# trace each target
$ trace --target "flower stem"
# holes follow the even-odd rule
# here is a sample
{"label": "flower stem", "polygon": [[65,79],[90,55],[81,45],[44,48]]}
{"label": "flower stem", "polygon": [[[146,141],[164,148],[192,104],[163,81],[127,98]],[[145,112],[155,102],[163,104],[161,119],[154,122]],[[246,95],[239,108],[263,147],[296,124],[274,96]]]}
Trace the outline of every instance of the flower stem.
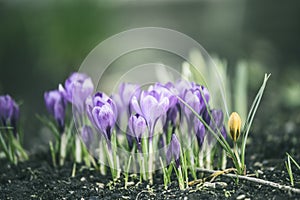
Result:
{"label": "flower stem", "polygon": [[240,168],[239,174],[242,174],[244,171],[244,164],[242,164],[240,160],[240,156],[238,152],[238,147],[236,142],[235,141],[233,145],[234,145],[233,149],[234,147],[234,153],[236,157],[238,164],[238,166],[240,166],[239,170]]}
{"label": "flower stem", "polygon": [[81,141],[78,135],[76,135],[75,138],[75,157],[76,163],[81,163],[82,161],[82,150]]}
{"label": "flower stem", "polygon": [[5,142],[3,137],[2,136],[2,132],[0,132],[0,143],[3,150],[5,154],[7,159],[12,163],[13,163],[13,161],[9,153],[8,148]]}
{"label": "flower stem", "polygon": [[153,184],[153,178],[152,169],[153,165],[152,167],[153,161],[153,142],[152,138],[150,138],[149,143],[149,155],[148,153],[149,157],[148,164],[148,168],[149,178],[148,176],[150,184]]}
{"label": "flower stem", "polygon": [[63,167],[66,156],[66,150],[68,149],[66,149],[68,138],[67,140],[67,135],[68,134],[64,133],[61,135],[60,142],[60,150],[59,163],[61,167],[62,165]]}

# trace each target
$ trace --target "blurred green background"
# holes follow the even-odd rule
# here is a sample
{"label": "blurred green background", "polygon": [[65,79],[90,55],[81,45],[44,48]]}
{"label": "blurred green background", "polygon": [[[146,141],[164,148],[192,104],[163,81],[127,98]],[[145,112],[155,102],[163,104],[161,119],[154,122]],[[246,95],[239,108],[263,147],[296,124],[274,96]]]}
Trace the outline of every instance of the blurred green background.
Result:
{"label": "blurred green background", "polygon": [[21,118],[25,133],[27,148],[31,148],[38,141],[46,142],[41,133],[42,126],[36,118],[35,113],[43,114],[47,112],[44,106],[43,95],[44,91],[56,88],[72,71],[76,71],[86,56],[98,43],[115,34],[132,28],[150,26],[170,28],[184,33],[198,41],[209,53],[216,54],[220,57],[227,59],[231,72],[239,60],[251,61],[250,88],[256,91],[265,72],[273,73],[266,95],[264,113],[268,113],[268,109],[281,108],[299,110],[300,100],[300,84],[299,80],[300,72],[300,22],[300,1],[284,1],[275,3],[271,0],[263,1],[258,0],[252,1],[241,0],[231,1],[173,1],[169,0],[159,1],[77,1],[52,1],[48,0],[40,1],[20,1],[16,0],[8,1],[1,0],[0,7],[0,94],[10,93],[17,101],[22,102],[21,109]]}

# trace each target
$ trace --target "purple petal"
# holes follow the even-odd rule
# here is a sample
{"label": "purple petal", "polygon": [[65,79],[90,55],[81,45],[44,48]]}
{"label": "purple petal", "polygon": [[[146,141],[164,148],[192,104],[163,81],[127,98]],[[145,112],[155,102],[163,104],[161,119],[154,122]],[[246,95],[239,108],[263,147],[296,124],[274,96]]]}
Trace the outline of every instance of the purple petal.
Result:
{"label": "purple petal", "polygon": [[54,107],[54,117],[58,124],[61,132],[63,131],[64,126],[65,110],[65,109],[61,103],[62,102],[55,102]]}
{"label": "purple petal", "polygon": [[75,72],[71,74],[69,78],[65,81],[65,86],[63,89],[62,85],[59,85],[59,91],[61,91],[64,96],[69,102],[73,104],[79,113],[83,113],[85,108],[84,104],[87,97],[93,93],[94,87],[91,78],[90,78],[85,74]]}
{"label": "purple petal", "polygon": [[172,136],[171,141],[167,150],[166,156],[167,162],[167,164],[171,164],[170,163],[172,159],[173,158],[174,158],[176,165],[177,169],[179,167],[180,163],[180,144],[175,134],[173,132]]}
{"label": "purple petal", "polygon": [[140,139],[142,135],[145,131],[147,126],[146,127],[146,122],[144,118],[142,116],[138,116],[136,119],[135,126],[135,134],[136,138]]}
{"label": "purple petal", "polygon": [[142,112],[136,96],[133,96],[132,100],[131,101],[131,105],[134,111],[139,114],[142,115],[144,114]]}
{"label": "purple petal", "polygon": [[129,119],[129,121],[128,125],[130,130],[132,134],[137,140],[139,142],[143,133],[144,133],[147,127],[145,119],[141,116],[137,114],[136,115],[132,115]]}
{"label": "purple petal", "polygon": [[5,126],[6,124],[6,122],[11,123],[14,113],[14,109],[15,109],[17,105],[13,99],[8,95],[2,95],[4,96],[0,96],[0,117]]}
{"label": "purple petal", "polygon": [[61,132],[63,131],[64,127],[64,120],[65,116],[66,102],[62,94],[59,90],[51,90],[53,91],[45,92],[44,94],[44,98],[47,110],[55,119],[58,125]]}
{"label": "purple petal", "polygon": [[141,109],[143,114],[145,118],[149,123],[149,124],[153,124],[156,120],[161,114],[161,110],[159,110],[158,102],[157,101],[153,96],[149,95],[148,95],[141,99]]}
{"label": "purple petal", "polygon": [[201,147],[204,140],[205,134],[206,132],[205,127],[201,121],[199,119],[195,118],[194,123],[194,128],[196,135],[197,140],[199,147]]}
{"label": "purple petal", "polygon": [[82,137],[82,139],[84,143],[87,147],[88,148],[89,148],[93,140],[93,131],[91,127],[90,126],[84,125],[82,129],[81,135]]}
{"label": "purple petal", "polygon": [[[198,113],[200,112],[200,101],[198,97],[190,90],[188,92],[187,90],[184,98],[185,102],[189,105]],[[187,116],[195,115],[192,112],[188,107],[184,106],[184,110]]]}
{"label": "purple petal", "polygon": [[101,132],[102,132],[101,126],[100,123],[99,116],[98,118],[101,108],[102,107],[93,107],[92,110],[92,118],[95,125],[95,129],[96,127],[98,131]]}

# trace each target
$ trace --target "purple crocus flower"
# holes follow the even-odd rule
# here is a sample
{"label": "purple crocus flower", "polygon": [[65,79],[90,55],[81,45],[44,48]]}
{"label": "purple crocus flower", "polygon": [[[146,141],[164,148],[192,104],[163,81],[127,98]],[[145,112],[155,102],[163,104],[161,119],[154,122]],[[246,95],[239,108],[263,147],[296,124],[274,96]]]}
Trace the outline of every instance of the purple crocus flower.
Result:
{"label": "purple crocus flower", "polygon": [[172,157],[175,161],[176,167],[179,168],[180,164],[180,144],[175,134],[173,132],[172,136],[171,141],[168,147],[166,155],[167,161],[168,166],[172,160]]}
{"label": "purple crocus flower", "polygon": [[0,118],[3,126],[11,125],[14,129],[15,132],[16,130],[16,124],[19,117],[19,107],[16,103],[11,97],[10,95],[4,95],[0,96]]}
{"label": "purple crocus flower", "polygon": [[116,94],[112,96],[112,98],[116,103],[119,113],[119,114],[124,112],[128,115],[132,114],[131,113],[130,103],[133,96],[134,96],[138,97],[140,94],[140,86],[136,84],[130,83],[122,83],[119,88],[119,92]]}
{"label": "purple crocus flower", "polygon": [[53,91],[45,92],[44,94],[44,98],[47,110],[53,116],[57,123],[60,131],[62,133],[64,129],[64,125],[66,105],[67,103],[62,94],[57,90],[51,90]]}
{"label": "purple crocus flower", "polygon": [[222,136],[226,139],[227,137],[227,132],[225,126],[223,125],[220,131],[221,131]]}
{"label": "purple crocus flower", "polygon": [[200,147],[201,147],[203,143],[205,135],[206,132],[205,127],[201,121],[197,118],[195,118],[194,121],[194,129],[196,136],[199,148]]}
{"label": "purple crocus flower", "polygon": [[[205,111],[206,104],[208,104],[209,100],[209,93],[207,89],[203,86],[198,85],[194,83],[192,83],[192,88],[185,90],[183,98],[186,103],[188,104],[199,114],[203,113],[204,109]],[[188,118],[188,120],[192,120],[192,119],[194,115],[190,109],[186,107],[184,107],[184,109],[185,113]]]}
{"label": "purple crocus flower", "polygon": [[[210,112],[210,116],[209,114],[207,109],[206,109],[203,114],[203,118],[205,121],[211,128],[214,132],[220,131],[224,138],[226,138],[227,134],[226,129],[224,126],[224,118],[222,110],[212,109]],[[211,118],[212,116],[213,120]]]}
{"label": "purple crocus flower", "polygon": [[89,150],[91,144],[93,140],[93,131],[91,127],[87,125],[84,125],[82,128],[81,136],[84,143]]}
{"label": "purple crocus flower", "polygon": [[150,86],[148,90],[149,92],[154,91],[160,96],[168,98],[169,102],[168,108],[174,107],[177,104],[178,100],[176,96],[176,92],[175,87],[171,82],[168,82],[168,83],[164,85],[160,83],[156,83],[152,86]]}
{"label": "purple crocus flower", "polygon": [[132,135],[135,137],[137,144],[139,150],[141,151],[141,138],[143,133],[145,133],[147,126],[146,122],[144,118],[138,114],[134,115],[132,115],[129,119],[128,126]]}
{"label": "purple crocus flower", "polygon": [[[222,127],[223,123],[223,112],[221,110],[213,109],[208,112],[207,108],[203,114],[203,118],[208,125],[210,126],[213,131],[217,131],[217,129],[220,129]],[[211,118],[212,116],[213,120]]]}
{"label": "purple crocus flower", "polygon": [[102,133],[109,145],[110,143],[112,130],[114,126],[116,121],[117,111],[116,106],[112,99],[107,96],[106,94],[99,92],[95,94],[93,98],[88,98],[86,102],[87,108],[87,114],[90,120],[97,130],[101,133]]}
{"label": "purple crocus flower", "polygon": [[85,107],[85,102],[88,96],[89,96],[93,93],[94,87],[91,78],[87,76],[88,75],[81,73],[75,72],[70,75],[70,77],[65,81],[64,88],[60,83],[59,87],[59,91],[63,94],[64,98],[74,106],[79,114],[83,114]]}
{"label": "purple crocus flower", "polygon": [[169,121],[174,128],[176,126],[176,122],[180,112],[180,109],[179,104],[176,104],[176,105],[170,108],[167,112],[167,123],[166,123],[167,125]]}
{"label": "purple crocus flower", "polygon": [[177,93],[178,93],[173,83],[169,82],[164,85],[160,83],[159,83],[154,84],[156,85],[150,86],[148,91],[154,91],[158,93],[160,95],[169,99],[169,103],[166,114],[164,114],[161,118],[163,124],[163,131],[166,133],[170,122],[173,127],[174,130],[176,122],[178,115],[179,109],[178,104]]}
{"label": "purple crocus flower", "polygon": [[[117,94],[112,94],[112,98],[116,104],[118,111],[117,121],[117,125],[116,127],[118,132],[120,131],[127,132],[126,129],[128,125],[128,120],[132,112],[132,109],[130,103],[133,96],[135,96],[139,97],[140,93],[140,86],[132,83],[123,83],[119,86],[119,90]],[[131,140],[130,135],[127,134],[129,144],[133,142],[129,141]]]}
{"label": "purple crocus flower", "polygon": [[192,88],[192,86],[191,82],[185,81],[187,80],[180,79],[176,81],[175,85],[174,85],[177,92],[177,95],[179,95],[179,97],[184,98],[184,94],[186,90],[188,90]]}
{"label": "purple crocus flower", "polygon": [[152,138],[154,130],[155,125],[158,119],[166,113],[169,107],[169,98],[166,97],[159,93],[154,90],[150,91],[143,91],[141,94],[139,102],[137,98],[135,95],[132,99],[131,104],[136,113],[144,117],[147,123],[149,131],[150,131],[150,139]]}

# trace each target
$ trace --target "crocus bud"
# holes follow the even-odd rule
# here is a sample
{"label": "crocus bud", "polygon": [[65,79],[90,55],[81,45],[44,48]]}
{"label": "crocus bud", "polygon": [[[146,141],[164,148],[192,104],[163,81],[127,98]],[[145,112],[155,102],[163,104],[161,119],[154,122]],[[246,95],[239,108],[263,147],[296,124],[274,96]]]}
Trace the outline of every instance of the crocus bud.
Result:
{"label": "crocus bud", "polygon": [[194,121],[194,129],[196,136],[199,147],[201,147],[203,143],[205,135],[206,132],[205,127],[201,121],[197,118],[195,118]]}
{"label": "crocus bud", "polygon": [[166,156],[167,160],[167,164],[169,165],[172,160],[172,157],[175,161],[176,167],[179,168],[180,164],[180,144],[175,134],[173,132],[172,136],[171,141],[167,150]]}
{"label": "crocus bud", "polygon": [[146,122],[144,118],[138,114],[134,115],[132,115],[129,119],[128,125],[131,132],[136,139],[138,146],[139,150],[141,150],[140,144],[141,142],[141,138],[142,134],[146,131],[147,126]]}
{"label": "crocus bud", "polygon": [[63,132],[64,128],[65,111],[66,107],[66,101],[61,93],[57,90],[51,90],[53,91],[45,92],[44,94],[44,98],[47,110],[53,116],[57,123],[59,128],[60,132]]}
{"label": "crocus bud", "polygon": [[3,126],[11,125],[13,128],[16,128],[16,123],[19,117],[19,107],[16,103],[11,97],[10,95],[2,95],[4,96],[0,96],[0,118]]}
{"label": "crocus bud", "polygon": [[240,135],[241,123],[241,119],[239,115],[237,114],[239,113],[234,112],[230,115],[228,123],[229,131],[230,135],[234,142],[236,142],[238,139]]}
{"label": "crocus bud", "polygon": [[99,132],[103,134],[103,135],[107,141],[108,143],[109,141],[110,143],[112,130],[114,126],[116,121],[116,117],[117,113],[116,106],[112,99],[103,93],[96,93],[93,98],[88,98],[86,102],[87,106],[87,114],[90,120],[95,127]]}

